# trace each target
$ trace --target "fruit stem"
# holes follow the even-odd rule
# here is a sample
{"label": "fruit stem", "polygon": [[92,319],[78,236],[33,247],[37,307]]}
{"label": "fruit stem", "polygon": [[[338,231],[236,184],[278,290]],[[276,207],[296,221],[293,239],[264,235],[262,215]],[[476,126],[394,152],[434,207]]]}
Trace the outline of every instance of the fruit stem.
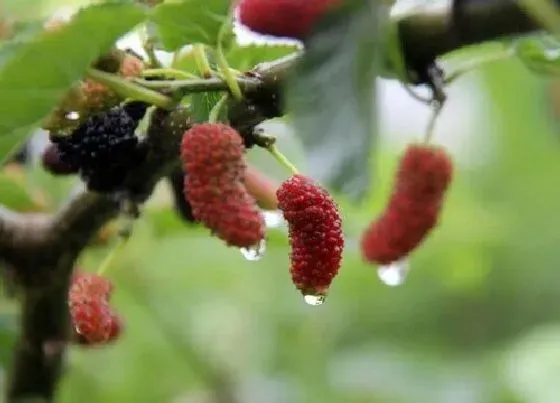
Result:
{"label": "fruit stem", "polygon": [[288,158],[283,155],[278,149],[275,144],[271,144],[271,145],[267,147],[268,152],[282,165],[288,169],[293,175],[298,174],[298,170],[288,159]]}
{"label": "fruit stem", "polygon": [[220,71],[230,90],[235,100],[239,101],[243,99],[243,95],[239,84],[234,73],[230,68],[224,53],[223,44],[226,34],[232,23],[233,13],[231,9],[227,19],[227,20],[221,27],[218,36],[218,41],[216,51],[216,61]]}
{"label": "fruit stem", "polygon": [[433,106],[432,115],[428,123],[428,124],[425,135],[424,140],[426,143],[430,143],[432,139],[433,135],[435,131],[435,125],[439,116],[440,115],[444,105],[444,102],[434,101],[433,102]]}
{"label": "fruit stem", "polygon": [[165,109],[169,109],[173,107],[175,103],[172,99],[155,91],[142,87],[119,76],[94,69],[89,69],[86,73],[87,76],[108,87],[124,98],[128,98],[149,103]]}
{"label": "fruit stem", "polygon": [[143,77],[155,77],[163,75],[163,76],[172,78],[183,79],[198,79],[199,77],[194,74],[184,71],[172,68],[158,68],[156,69],[148,69],[143,71],[141,75]]}
{"label": "fruit stem", "polygon": [[194,59],[198,69],[202,77],[206,78],[210,78],[212,75],[212,70],[209,63],[206,53],[205,48],[203,44],[195,44],[193,48]]}
{"label": "fruit stem", "polygon": [[229,94],[224,94],[221,98],[214,106],[210,112],[208,120],[209,123],[214,123],[218,122],[220,114],[229,97]]}
{"label": "fruit stem", "polygon": [[123,250],[126,245],[127,241],[130,238],[124,237],[120,237],[117,243],[108,254],[103,261],[99,267],[97,274],[101,276],[105,274],[115,259],[119,252]]}

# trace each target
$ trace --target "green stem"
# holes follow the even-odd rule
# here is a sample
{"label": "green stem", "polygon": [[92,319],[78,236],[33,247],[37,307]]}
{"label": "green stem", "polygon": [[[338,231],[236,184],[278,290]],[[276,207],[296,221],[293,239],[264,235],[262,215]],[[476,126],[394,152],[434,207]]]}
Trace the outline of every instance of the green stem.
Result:
{"label": "green stem", "polygon": [[195,62],[200,73],[202,77],[208,78],[212,76],[212,70],[210,65],[206,54],[204,45],[198,44],[193,46],[193,50]]}
{"label": "green stem", "polygon": [[165,109],[171,109],[175,103],[172,99],[157,92],[150,90],[116,75],[104,72],[94,69],[89,69],[85,75],[110,88],[122,97],[146,102]]}
{"label": "green stem", "polygon": [[267,149],[268,152],[282,165],[288,169],[291,173],[295,175],[298,174],[298,170],[288,159],[288,158],[283,155],[274,144],[271,144]]}
{"label": "green stem", "polygon": [[444,105],[444,103],[440,102],[435,102],[432,115],[428,123],[428,124],[425,135],[424,140],[427,143],[431,142],[433,135],[435,131],[435,127],[437,120],[440,115]]}
{"label": "green stem", "polygon": [[[213,77],[211,78],[197,78],[197,79],[165,81],[166,80],[155,80],[151,81],[139,79],[134,79],[134,82],[146,88],[156,89],[162,91],[179,91],[184,94],[204,92],[209,92],[226,91],[229,89],[227,84],[219,77]],[[238,85],[246,91],[258,89],[263,83],[258,79],[246,77],[237,77]]]}
{"label": "green stem", "polygon": [[128,239],[123,237],[124,238],[119,238],[118,242],[108,254],[103,261],[99,267],[97,273],[100,277],[105,274],[118,255],[125,247]]}
{"label": "green stem", "polygon": [[227,20],[221,27],[218,36],[218,43],[216,51],[216,61],[220,71],[229,88],[230,91],[236,101],[239,101],[243,99],[243,95],[235,74],[230,68],[224,53],[223,48],[224,37],[225,37],[227,31],[231,26],[233,15],[233,11],[231,9]]}
{"label": "green stem", "polygon": [[142,71],[141,76],[144,77],[149,77],[160,76],[162,75],[166,77],[181,79],[198,79],[199,77],[191,73],[184,71],[172,68],[158,68],[156,69],[149,69]]}
{"label": "green stem", "polygon": [[220,114],[229,97],[229,93],[222,96],[222,97],[215,105],[210,112],[208,122],[210,123],[214,123],[218,122]]}

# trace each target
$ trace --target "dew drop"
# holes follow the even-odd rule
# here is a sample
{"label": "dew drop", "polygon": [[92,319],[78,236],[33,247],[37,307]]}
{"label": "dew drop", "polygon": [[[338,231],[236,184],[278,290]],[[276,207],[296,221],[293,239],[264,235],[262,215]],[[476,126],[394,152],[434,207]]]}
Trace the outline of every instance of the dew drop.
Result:
{"label": "dew drop", "polygon": [[393,287],[402,285],[405,281],[409,272],[410,268],[409,261],[406,259],[399,261],[395,262],[388,265],[380,266],[378,269],[378,277],[385,285]]}
{"label": "dew drop", "polygon": [[66,119],[71,120],[77,120],[81,117],[80,116],[79,112],[75,111],[70,111],[72,112],[69,112],[65,115]]}
{"label": "dew drop", "polygon": [[310,294],[308,295],[304,295],[304,302],[311,306],[319,306],[323,304],[327,296],[323,295],[319,294],[320,295],[314,295]]}
{"label": "dew drop", "polygon": [[240,251],[244,258],[249,261],[257,261],[261,260],[266,250],[266,239],[261,239],[256,245],[248,248],[240,248]]}

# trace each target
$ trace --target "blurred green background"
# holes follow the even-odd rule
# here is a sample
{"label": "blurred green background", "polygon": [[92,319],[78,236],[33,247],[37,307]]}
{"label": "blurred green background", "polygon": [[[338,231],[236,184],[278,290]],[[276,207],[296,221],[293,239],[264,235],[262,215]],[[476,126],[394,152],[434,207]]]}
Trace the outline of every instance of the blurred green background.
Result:
{"label": "blurred green background", "polygon": [[[324,306],[308,307],[290,282],[287,236],[284,227],[270,229],[265,256],[258,262],[246,261],[239,252],[210,237],[206,230],[186,225],[175,216],[165,187],[149,203],[128,247],[108,274],[117,283],[112,305],[126,318],[125,335],[113,346],[95,349],[70,348],[67,371],[61,387],[60,402],[120,402],[229,403],[231,393],[242,403],[550,403],[560,401],[560,292],[560,217],[560,186],[556,185],[560,167],[560,108],[549,100],[553,81],[532,76],[517,62],[499,62],[474,75],[491,114],[470,116],[491,141],[474,144],[490,156],[482,163],[460,165],[445,205],[440,227],[410,259],[411,273],[401,287],[387,287],[378,280],[375,267],[362,263],[357,246],[362,227],[382,209],[391,185],[393,172],[402,146],[387,141],[377,150],[371,167],[374,178],[370,197],[359,206],[346,201],[343,195],[337,195],[344,217],[347,242],[343,265]],[[54,209],[72,185],[71,181],[53,179],[36,166],[25,173],[4,172],[0,182],[0,201],[24,211],[34,204]],[[0,367],[8,363],[14,335],[15,304],[6,297],[0,301]],[[93,272],[110,248],[97,245],[81,256],[80,266]],[[283,148],[298,163],[305,166],[297,141],[286,134]],[[273,161],[263,155],[250,157],[265,169],[275,173]],[[407,137],[417,136],[424,127],[411,127]]]}

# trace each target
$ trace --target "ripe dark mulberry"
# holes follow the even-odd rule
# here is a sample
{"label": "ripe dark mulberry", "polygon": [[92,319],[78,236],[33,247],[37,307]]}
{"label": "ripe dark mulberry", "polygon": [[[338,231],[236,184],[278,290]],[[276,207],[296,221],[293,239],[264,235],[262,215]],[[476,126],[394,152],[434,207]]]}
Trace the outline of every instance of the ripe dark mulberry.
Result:
{"label": "ripe dark mulberry", "polygon": [[265,237],[265,225],[264,218],[255,201],[248,193],[243,183],[246,166],[243,156],[244,149],[241,137],[233,128],[223,124],[197,124],[184,134],[181,146],[181,156],[184,169],[187,173],[184,185],[185,196],[192,207],[193,216],[229,245],[239,247],[252,247]]}
{"label": "ripe dark mulberry", "polygon": [[175,207],[178,215],[184,220],[189,223],[192,223],[196,221],[193,214],[192,207],[187,199],[184,194],[185,182],[185,175],[182,168],[178,167],[169,175],[168,179],[170,183]]}
{"label": "ripe dark mulberry", "polygon": [[404,258],[422,243],[433,228],[437,225],[444,197],[453,177],[453,164],[449,155],[441,148],[427,145],[413,144],[408,147],[400,161],[392,195],[385,210],[377,220],[373,221],[363,234],[361,242],[362,253],[367,262],[385,265],[395,262]]}
{"label": "ripe dark mulberry", "polygon": [[[79,126],[68,136],[54,136],[51,140],[58,146],[61,162],[73,167],[79,167],[80,173],[90,190],[101,192],[110,192],[118,190],[123,183],[130,168],[141,162],[144,155],[143,148],[139,146],[139,141],[134,133],[139,121],[127,114],[126,106],[111,109],[104,113],[92,116]],[[139,115],[138,108],[147,108],[147,105],[141,106],[135,104],[135,116]]]}
{"label": "ripe dark mulberry", "polygon": [[240,0],[239,5],[239,19],[241,23],[245,25],[253,31],[260,34],[281,37],[288,37],[298,39],[303,39],[311,30],[321,16],[329,9],[341,0]]}
{"label": "ripe dark mulberry", "polygon": [[326,190],[320,187],[309,178],[298,174],[283,182],[277,191],[279,207],[288,223],[291,251],[291,274],[294,285],[305,295],[324,296],[341,265],[344,242],[342,230],[342,221],[335,202]]}
{"label": "ripe dark mulberry", "polygon": [[69,175],[77,173],[79,170],[79,166],[74,166],[67,164],[62,161],[60,156],[60,152],[56,144],[50,144],[43,152],[41,160],[43,166],[45,170],[55,175]]}

